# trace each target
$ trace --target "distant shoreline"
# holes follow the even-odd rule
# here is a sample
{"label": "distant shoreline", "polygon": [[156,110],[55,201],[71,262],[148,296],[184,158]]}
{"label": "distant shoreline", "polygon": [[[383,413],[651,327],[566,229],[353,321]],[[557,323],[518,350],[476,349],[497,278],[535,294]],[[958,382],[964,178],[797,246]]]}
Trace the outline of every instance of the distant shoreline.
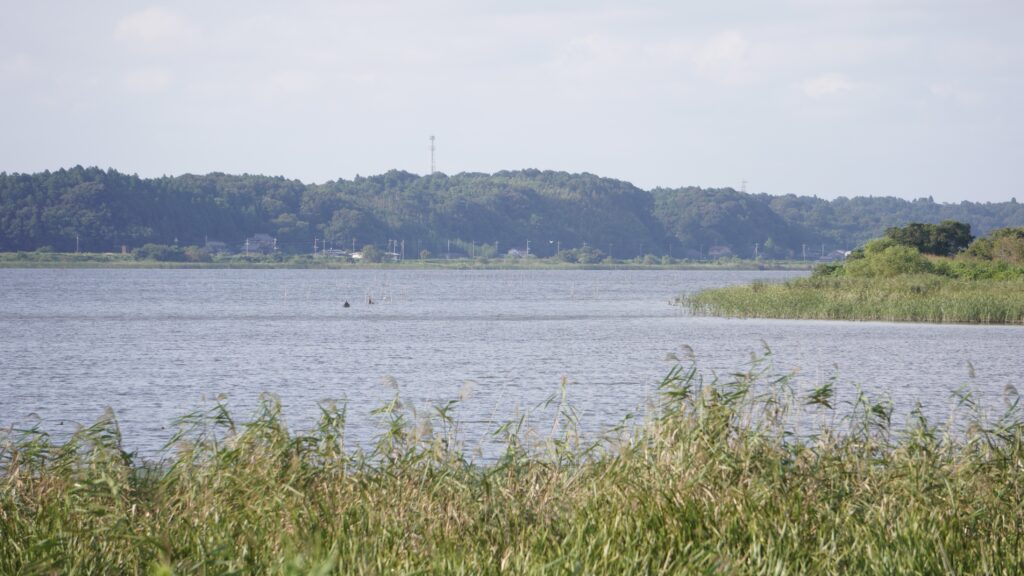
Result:
{"label": "distant shoreline", "polygon": [[648,264],[632,261],[574,263],[545,259],[451,259],[407,260],[402,262],[360,263],[343,262],[326,258],[308,258],[300,260],[270,261],[232,259],[210,262],[176,262],[149,260],[138,260],[130,256],[114,254],[90,253],[9,253],[0,253],[0,268],[13,269],[49,268],[62,269],[82,268],[135,269],[319,269],[342,270],[379,269],[412,270],[416,269],[489,270],[745,270],[811,270],[818,262],[788,261],[760,261],[746,260],[694,261],[683,260],[668,264]]}

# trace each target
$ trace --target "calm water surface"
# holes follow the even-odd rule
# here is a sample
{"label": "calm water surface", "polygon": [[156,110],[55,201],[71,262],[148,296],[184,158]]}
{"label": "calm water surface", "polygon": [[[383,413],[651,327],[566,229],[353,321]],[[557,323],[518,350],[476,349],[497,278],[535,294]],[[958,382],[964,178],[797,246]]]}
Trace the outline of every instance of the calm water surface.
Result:
{"label": "calm water surface", "polygon": [[247,417],[264,391],[280,396],[289,425],[305,429],[315,419],[318,401],[333,399],[348,402],[350,436],[365,443],[379,430],[370,411],[395,395],[389,380],[397,381],[402,397],[422,411],[472,390],[457,412],[470,440],[523,413],[546,419],[537,407],[566,381],[586,430],[603,430],[651,401],[656,384],[671,366],[665,355],[690,345],[702,370],[721,374],[739,370],[768,343],[778,371],[797,370],[796,385],[806,390],[837,374],[841,394],[849,398],[857,387],[889,397],[904,410],[920,401],[931,415],[942,418],[951,406],[951,392],[967,383],[987,402],[998,408],[1005,384],[1021,385],[1024,363],[1021,327],[1008,327],[694,318],[669,302],[680,293],[758,279],[779,281],[802,273],[718,271],[191,270],[88,270],[0,270],[0,425],[38,425],[59,435],[96,420],[108,406],[115,410],[128,447],[150,454],[171,436],[173,419],[225,395],[237,414]]}

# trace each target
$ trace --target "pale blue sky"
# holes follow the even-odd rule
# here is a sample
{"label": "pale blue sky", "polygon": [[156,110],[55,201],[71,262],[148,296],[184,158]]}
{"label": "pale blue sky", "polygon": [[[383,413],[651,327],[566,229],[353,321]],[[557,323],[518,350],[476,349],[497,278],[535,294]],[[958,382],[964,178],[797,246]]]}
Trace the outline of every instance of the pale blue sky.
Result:
{"label": "pale blue sky", "polygon": [[931,196],[940,201],[1023,198],[1018,172],[1024,153],[1024,39],[1024,2],[1017,0],[822,0],[679,2],[294,1],[79,2],[77,1],[4,2],[0,24],[0,171],[31,172],[83,164],[147,175],[218,172],[282,175],[311,183],[398,168],[422,174],[429,170],[429,134],[437,135],[437,168],[447,173],[533,168],[588,172],[629,181],[641,187],[727,186],[774,194]]}

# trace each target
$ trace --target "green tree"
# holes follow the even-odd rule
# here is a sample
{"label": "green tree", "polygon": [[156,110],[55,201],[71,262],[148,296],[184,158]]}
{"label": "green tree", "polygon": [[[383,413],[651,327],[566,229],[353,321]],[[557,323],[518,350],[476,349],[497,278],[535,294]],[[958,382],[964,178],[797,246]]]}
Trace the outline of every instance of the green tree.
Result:
{"label": "green tree", "polygon": [[1024,264],[1024,227],[1017,228],[1003,228],[995,230],[987,237],[977,239],[964,251],[964,255],[971,258],[1006,262],[1010,264]]}
{"label": "green tree", "polygon": [[383,252],[379,250],[373,245],[365,245],[361,251],[362,257],[361,261],[364,262],[378,263],[382,261],[384,256]]}
{"label": "green tree", "polygon": [[968,247],[973,239],[970,225],[950,220],[946,220],[939,224],[912,223],[902,227],[892,227],[886,230],[885,236],[899,244],[917,249],[921,253],[945,256],[951,256]]}
{"label": "green tree", "polygon": [[492,256],[487,247],[475,248],[471,241],[487,239],[494,248],[522,246],[528,237],[535,245],[557,238],[563,246],[615,246],[620,255],[646,253],[695,258],[705,256],[711,247],[729,247],[734,255],[753,256],[755,242],[767,256],[817,253],[818,246],[849,248],[909,222],[921,223],[921,236],[908,242],[924,253],[952,254],[967,244],[971,229],[978,235],[1003,227],[1024,226],[1024,205],[1015,202],[939,204],[926,198],[912,201],[888,197],[822,199],[809,197],[749,194],[731,189],[690,188],[642,190],[627,182],[585,174],[531,170],[420,176],[401,171],[311,185],[276,177],[216,173],[147,179],[106,169],[76,167],[33,174],[0,174],[0,251],[30,251],[45,245],[61,251],[74,250],[77,235],[83,251],[119,251],[122,244],[132,248],[148,244],[206,245],[207,241],[221,241],[237,252],[246,238],[262,232],[278,238],[278,248],[287,255],[310,252],[313,238],[328,238],[328,245],[350,247],[354,238],[365,244],[383,245],[387,239],[405,238],[436,253],[443,251],[448,239],[470,238],[469,254]]}
{"label": "green tree", "polygon": [[185,260],[192,262],[210,262],[212,259],[209,253],[203,249],[197,246],[189,246],[184,248]]}
{"label": "green tree", "polygon": [[974,238],[971,233],[971,225],[951,220],[947,220],[932,228],[932,238],[931,253],[940,255],[951,256],[963,250],[969,246]]}

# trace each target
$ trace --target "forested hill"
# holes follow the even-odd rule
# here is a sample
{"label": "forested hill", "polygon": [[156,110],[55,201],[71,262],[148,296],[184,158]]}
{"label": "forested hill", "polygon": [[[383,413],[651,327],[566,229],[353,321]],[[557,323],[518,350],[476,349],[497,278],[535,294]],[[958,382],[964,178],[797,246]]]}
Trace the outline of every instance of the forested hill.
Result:
{"label": "forested hill", "polygon": [[145,179],[111,170],[78,168],[33,174],[0,174],[0,251],[48,249],[70,252],[78,244],[81,251],[105,252],[137,247],[145,243],[193,245],[221,242],[236,250],[256,233],[275,237],[278,249],[287,253],[311,252],[315,243],[341,248],[371,244],[384,248],[390,240],[403,241],[412,255],[424,250],[436,253],[465,251],[472,245],[524,250],[529,239],[531,254],[550,256],[559,244],[563,250],[588,245],[620,259],[647,253],[685,257],[720,255],[752,256],[757,245],[758,254],[769,257],[801,256],[805,246],[809,253],[853,248],[891,226],[953,219],[971,224],[976,236],[1004,226],[1024,226],[1024,206],[1016,202],[940,204],[927,199],[909,201],[888,197],[841,198],[831,201],[808,197],[749,194],[729,189],[694,188],[642,190],[629,183],[593,175],[531,170],[420,176],[400,171],[315,185],[279,177],[215,174]]}

